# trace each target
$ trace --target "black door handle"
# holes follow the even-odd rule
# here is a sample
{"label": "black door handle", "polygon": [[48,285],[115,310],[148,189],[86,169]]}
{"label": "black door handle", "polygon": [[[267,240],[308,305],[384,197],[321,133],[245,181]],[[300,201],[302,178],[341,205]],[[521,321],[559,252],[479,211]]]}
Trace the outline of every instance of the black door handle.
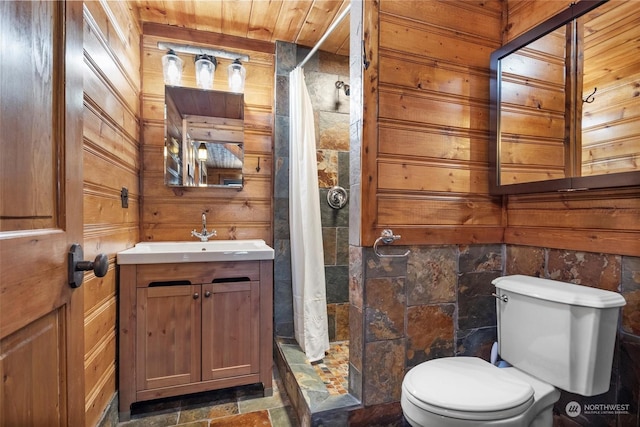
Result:
{"label": "black door handle", "polygon": [[82,284],[85,271],[93,270],[96,277],[104,277],[107,272],[109,264],[107,255],[103,253],[97,255],[94,261],[87,261],[83,260],[84,256],[82,246],[78,244],[73,244],[69,250],[68,261],[68,267],[69,285],[73,288],[79,288]]}

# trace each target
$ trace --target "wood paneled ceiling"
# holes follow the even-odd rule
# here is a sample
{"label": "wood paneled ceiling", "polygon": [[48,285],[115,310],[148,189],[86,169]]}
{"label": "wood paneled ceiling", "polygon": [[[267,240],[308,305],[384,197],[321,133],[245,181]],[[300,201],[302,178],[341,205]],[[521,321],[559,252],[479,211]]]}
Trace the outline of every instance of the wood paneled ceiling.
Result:
{"label": "wood paneled ceiling", "polygon": [[[176,1],[132,0],[132,4],[137,10],[141,22],[149,22],[164,24],[270,42],[281,41],[290,42],[309,47],[313,47],[348,4],[350,0],[188,0]],[[322,45],[321,50],[342,55],[349,55],[349,20],[347,16]]]}

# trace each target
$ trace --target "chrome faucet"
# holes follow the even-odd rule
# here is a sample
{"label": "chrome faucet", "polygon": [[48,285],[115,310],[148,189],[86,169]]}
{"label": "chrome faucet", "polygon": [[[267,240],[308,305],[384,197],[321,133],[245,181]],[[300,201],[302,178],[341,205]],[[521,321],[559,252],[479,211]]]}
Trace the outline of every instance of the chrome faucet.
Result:
{"label": "chrome faucet", "polygon": [[212,230],[210,233],[207,231],[206,224],[206,214],[204,211],[202,214],[202,230],[200,233],[195,230],[196,229],[192,230],[191,235],[198,238],[203,242],[207,242],[210,236],[211,237],[217,236],[216,230]]}

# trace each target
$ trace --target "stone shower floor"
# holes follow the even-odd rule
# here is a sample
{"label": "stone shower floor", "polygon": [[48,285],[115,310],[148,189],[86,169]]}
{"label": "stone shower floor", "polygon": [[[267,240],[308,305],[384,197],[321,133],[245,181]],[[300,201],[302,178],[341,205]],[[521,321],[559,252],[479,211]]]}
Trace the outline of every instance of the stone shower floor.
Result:
{"label": "stone shower floor", "polygon": [[322,360],[311,364],[320,378],[326,386],[328,392],[332,395],[348,394],[348,375],[349,369],[348,365],[349,359],[349,341],[330,343],[330,349]]}
{"label": "stone shower floor", "polygon": [[322,361],[318,363],[311,364],[295,340],[281,337],[276,340],[276,364],[279,369],[283,383],[292,404],[302,425],[348,425],[348,416],[350,411],[361,407],[360,401],[348,392],[348,341],[331,343],[331,349]]}

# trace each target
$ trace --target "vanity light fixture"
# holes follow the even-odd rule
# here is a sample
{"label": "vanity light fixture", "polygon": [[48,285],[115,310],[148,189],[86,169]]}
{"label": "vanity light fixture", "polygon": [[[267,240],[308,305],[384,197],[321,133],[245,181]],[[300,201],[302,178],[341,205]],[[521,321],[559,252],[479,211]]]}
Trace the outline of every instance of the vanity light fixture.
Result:
{"label": "vanity light fixture", "polygon": [[163,72],[165,84],[175,86],[180,85],[182,74],[182,69],[183,63],[182,59],[177,56],[174,50],[169,49],[166,54],[162,58]]}
{"label": "vanity light fixture", "polygon": [[195,64],[196,82],[198,87],[204,89],[213,89],[214,73],[217,66],[217,61],[215,57],[205,54],[200,54],[195,56]]}
{"label": "vanity light fixture", "polygon": [[206,162],[208,157],[208,151],[206,146],[204,142],[201,142],[198,147],[197,156],[199,161]]}
{"label": "vanity light fixture", "polygon": [[239,59],[235,59],[233,63],[229,65],[228,70],[228,81],[229,89],[233,92],[240,93],[244,92],[244,88],[246,73],[246,69],[241,63]]}
{"label": "vanity light fixture", "polygon": [[[218,64],[217,58],[229,59],[234,60],[228,68],[228,76],[229,90],[233,92],[240,93],[244,92],[244,87],[246,75],[246,70],[242,63],[250,62],[250,57],[245,54],[234,52],[197,46],[163,42],[157,42],[158,49],[168,49],[167,54],[162,57],[165,84],[175,86],[180,84],[182,69],[182,61],[176,54],[176,52],[195,56],[196,70],[196,80],[199,88],[210,89],[213,87],[213,76]],[[208,77],[209,69],[211,78]]]}

